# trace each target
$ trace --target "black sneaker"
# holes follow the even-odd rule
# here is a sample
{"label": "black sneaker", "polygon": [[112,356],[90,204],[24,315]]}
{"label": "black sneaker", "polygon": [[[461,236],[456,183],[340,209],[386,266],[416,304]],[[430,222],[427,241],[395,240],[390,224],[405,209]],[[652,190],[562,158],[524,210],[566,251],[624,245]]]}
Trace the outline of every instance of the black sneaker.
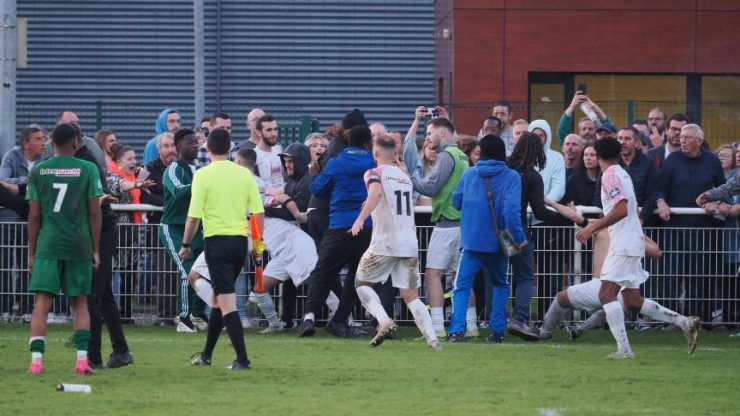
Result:
{"label": "black sneaker", "polygon": [[336,337],[345,338],[349,337],[348,327],[346,323],[331,321],[327,324],[326,329],[328,332]]}
{"label": "black sneaker", "polygon": [[121,353],[111,353],[107,362],[107,368],[116,368],[128,365],[134,363],[134,359],[133,355],[129,352]]}
{"label": "black sneaker", "polygon": [[447,339],[448,342],[453,343],[463,343],[468,341],[468,338],[466,337],[464,332],[457,332],[449,334],[449,335]]}
{"label": "black sneaker", "polygon": [[301,323],[299,327],[298,333],[298,337],[312,337],[315,333],[315,324],[313,320],[309,319],[304,319]]}
{"label": "black sneaker", "polygon": [[565,327],[565,331],[569,340],[575,340],[581,336],[583,332],[583,331],[577,328],[577,326],[573,325],[569,325]]}
{"label": "black sneaker", "polygon": [[90,359],[88,364],[91,369],[96,370],[102,370],[106,368],[106,366],[101,362],[103,361],[90,361]]}
{"label": "black sneaker", "polygon": [[295,326],[294,324],[294,320],[292,319],[282,319],[281,317],[281,321],[285,323],[284,328],[287,329],[291,329]]}
{"label": "black sneaker", "polygon": [[237,360],[235,360],[232,364],[226,367],[227,370],[247,370],[251,368],[251,364],[248,360],[246,363],[242,363]]}
{"label": "black sneaker", "polygon": [[504,337],[502,333],[495,332],[491,332],[487,338],[488,343],[503,343],[504,341]]}
{"label": "black sneaker", "polygon": [[211,364],[211,358],[203,355],[202,352],[197,352],[191,356],[191,365],[194,366],[210,366]]}
{"label": "black sneaker", "polygon": [[506,331],[510,334],[516,336],[526,341],[539,341],[540,339],[538,332],[533,329],[527,324],[519,321],[512,320],[507,324]]}

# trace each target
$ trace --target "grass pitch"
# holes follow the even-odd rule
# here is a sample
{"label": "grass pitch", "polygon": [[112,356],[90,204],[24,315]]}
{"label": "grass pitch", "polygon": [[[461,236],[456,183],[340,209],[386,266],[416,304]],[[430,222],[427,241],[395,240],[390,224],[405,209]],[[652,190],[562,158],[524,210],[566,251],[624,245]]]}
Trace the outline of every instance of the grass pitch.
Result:
{"label": "grass pitch", "polygon": [[[80,378],[73,374],[74,350],[63,345],[71,332],[70,326],[49,326],[44,375],[32,376],[26,373],[29,360],[27,325],[0,324],[0,415],[204,415],[208,414],[337,415],[355,414],[388,415],[496,414],[501,415],[641,415],[711,415],[740,414],[740,340],[725,334],[702,333],[696,355],[688,357],[682,333],[629,332],[636,360],[615,362],[603,358],[616,348],[607,330],[593,330],[574,343],[560,333],[546,343],[526,343],[508,336],[504,345],[490,345],[480,341],[452,345],[445,343],[443,352],[430,351],[422,341],[414,341],[418,333],[415,328],[402,328],[400,341],[388,341],[375,350],[368,346],[369,339],[339,340],[319,329],[314,339],[298,339],[293,332],[263,336],[247,330],[247,345],[253,369],[234,373],[223,369],[234,357],[224,332],[214,354],[212,367],[192,368],[188,357],[202,348],[206,334],[176,334],[173,328],[124,327],[137,364]],[[58,383],[84,383],[92,385],[92,395],[55,392]],[[104,340],[104,356],[110,351]]]}

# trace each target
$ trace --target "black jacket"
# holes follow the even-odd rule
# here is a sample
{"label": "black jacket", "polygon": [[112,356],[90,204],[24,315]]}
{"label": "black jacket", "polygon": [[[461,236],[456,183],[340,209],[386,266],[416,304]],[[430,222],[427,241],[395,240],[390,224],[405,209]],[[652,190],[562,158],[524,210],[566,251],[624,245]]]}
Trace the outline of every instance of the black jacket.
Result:
{"label": "black jacket", "polygon": [[567,181],[565,194],[563,198],[560,202],[563,204],[569,204],[571,201],[577,205],[590,206],[592,203],[593,196],[596,191],[596,186],[598,178],[598,174],[595,180],[590,179],[585,170],[576,170]]}
{"label": "black jacket", "polygon": [[560,215],[552,211],[548,210],[544,202],[544,186],[542,177],[533,167],[525,168],[520,168],[512,167],[519,173],[522,183],[521,205],[522,209],[521,215],[522,217],[522,225],[527,224],[527,205],[531,206],[532,212],[537,219],[546,222],[551,222],[560,223],[563,219]]}
{"label": "black jacket", "polygon": [[[82,147],[78,149],[74,156],[79,159],[88,161],[93,163],[98,167],[102,189],[105,194],[111,194],[106,180],[106,171],[98,164],[94,154],[84,144]],[[102,222],[101,229],[107,230],[111,227],[115,227],[116,223],[116,216],[108,203],[101,205]]]}
{"label": "black jacket", "polygon": [[[650,219],[654,210],[657,197],[659,183],[658,179],[659,175],[659,171],[655,166],[655,161],[638,150],[630,166],[620,161],[620,166],[626,170],[632,180],[638,206],[641,207],[640,216],[644,221]],[[601,174],[597,178],[593,201],[594,205],[602,208],[601,199]],[[661,159],[663,154],[661,152]],[[663,146],[659,146],[657,149]]]}
{"label": "black jacket", "polygon": [[[150,174],[148,179],[153,181],[154,185],[148,189],[149,192],[143,190],[141,193],[141,203],[159,206],[164,206],[164,196],[163,179],[164,173],[167,167],[159,157],[146,165],[146,168]],[[147,213],[148,223],[153,224],[159,224],[161,219],[162,212],[158,211]]]}
{"label": "black jacket", "polygon": [[[293,143],[284,150],[283,154],[290,154],[293,158],[294,174],[289,176],[284,188],[284,193],[290,197],[297,205],[300,212],[306,212],[311,194],[309,189],[310,183],[310,177],[308,174],[308,165],[311,160],[310,151],[308,147],[300,143]],[[294,221],[296,220],[284,204],[277,208],[265,207],[265,216],[272,217],[283,219],[287,221]],[[281,160],[285,165],[281,156]]]}

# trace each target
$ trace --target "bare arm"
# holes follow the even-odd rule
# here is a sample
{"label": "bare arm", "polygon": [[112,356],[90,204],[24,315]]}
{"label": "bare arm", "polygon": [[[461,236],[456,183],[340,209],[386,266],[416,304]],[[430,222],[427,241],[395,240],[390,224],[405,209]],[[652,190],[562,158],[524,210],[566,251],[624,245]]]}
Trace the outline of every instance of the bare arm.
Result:
{"label": "bare arm", "polygon": [[40,210],[40,205],[38,200],[29,200],[29,210],[27,222],[28,236],[28,242],[29,252],[28,257],[29,263],[28,262],[29,272],[33,272],[33,264],[36,248],[37,239],[41,223]]}
{"label": "bare arm", "polygon": [[623,199],[618,201],[611,211],[607,215],[589,223],[586,227],[580,230],[576,235],[577,240],[582,243],[586,241],[596,232],[616,223],[627,216],[627,199]]}
{"label": "bare arm", "polygon": [[88,199],[88,220],[92,244],[93,265],[96,270],[100,263],[99,252],[99,247],[102,222],[102,215],[99,197],[93,197]]}
{"label": "bare arm", "polygon": [[557,211],[560,215],[569,220],[577,224],[582,223],[584,219],[583,215],[578,212],[572,208],[546,198],[544,199],[545,204],[551,207]]}
{"label": "bare arm", "polygon": [[383,192],[381,184],[377,182],[371,182],[368,187],[368,196],[358,217],[349,232],[355,237],[363,228],[365,220],[369,217],[372,212],[377,206],[381,200],[383,195]]}

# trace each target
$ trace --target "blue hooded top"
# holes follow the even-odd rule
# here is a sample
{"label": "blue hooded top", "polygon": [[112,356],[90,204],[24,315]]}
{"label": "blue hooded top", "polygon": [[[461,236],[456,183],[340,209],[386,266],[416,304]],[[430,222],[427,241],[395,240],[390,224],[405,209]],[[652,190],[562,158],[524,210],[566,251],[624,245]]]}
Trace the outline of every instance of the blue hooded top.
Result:
{"label": "blue hooded top", "polygon": [[517,172],[507,167],[506,162],[492,159],[478,161],[475,166],[465,170],[452,195],[452,202],[454,207],[462,212],[461,221],[461,244],[463,249],[478,252],[500,252],[500,248],[495,234],[493,222],[487,198],[485,177],[490,181],[499,230],[509,229],[516,243],[522,243],[525,239],[521,218],[521,181]]}
{"label": "blue hooded top", "polygon": [[155,122],[155,136],[150,139],[145,146],[143,158],[143,163],[147,164],[152,161],[157,159],[159,155],[156,142],[156,137],[168,131],[167,126],[167,115],[174,113],[179,113],[178,111],[171,108],[167,108],[162,111]]}
{"label": "blue hooded top", "polygon": [[[350,228],[359,215],[363,203],[367,196],[367,190],[364,181],[364,175],[367,170],[376,166],[371,151],[360,147],[348,147],[340,153],[337,157],[330,159],[325,169],[320,173],[312,178],[310,189],[311,193],[317,196],[330,195],[330,220],[329,229]],[[364,222],[365,227],[372,227],[371,217]]]}

